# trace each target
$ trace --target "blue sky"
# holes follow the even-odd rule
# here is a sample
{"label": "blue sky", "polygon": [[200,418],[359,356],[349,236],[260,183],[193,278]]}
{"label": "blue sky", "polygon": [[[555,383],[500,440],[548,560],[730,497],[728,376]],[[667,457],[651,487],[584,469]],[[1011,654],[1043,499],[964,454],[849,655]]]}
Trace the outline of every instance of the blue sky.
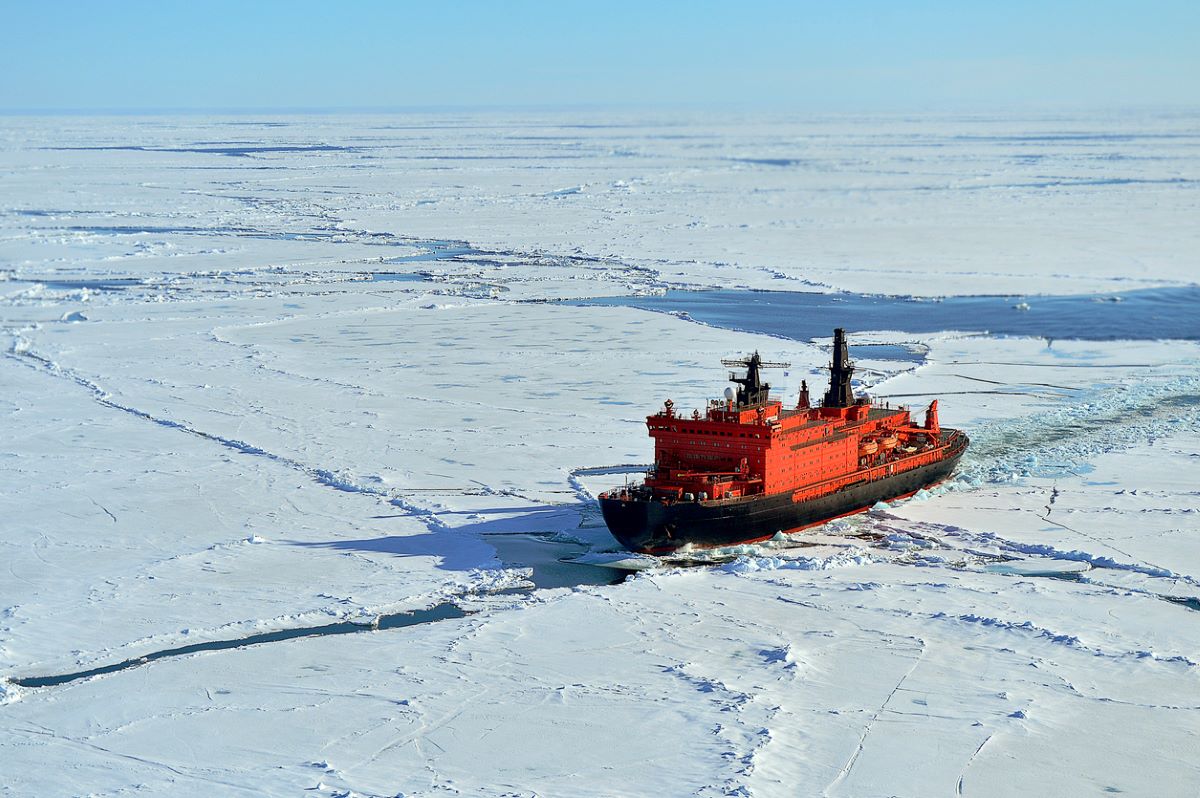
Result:
{"label": "blue sky", "polygon": [[1032,108],[1150,105],[1200,106],[1200,0],[1184,2],[1000,2],[874,2],[870,0],[717,3],[700,1],[512,2],[370,2],[121,0],[82,2],[0,0],[0,110],[79,109],[124,110],[606,105],[741,105],[797,110],[862,110]]}

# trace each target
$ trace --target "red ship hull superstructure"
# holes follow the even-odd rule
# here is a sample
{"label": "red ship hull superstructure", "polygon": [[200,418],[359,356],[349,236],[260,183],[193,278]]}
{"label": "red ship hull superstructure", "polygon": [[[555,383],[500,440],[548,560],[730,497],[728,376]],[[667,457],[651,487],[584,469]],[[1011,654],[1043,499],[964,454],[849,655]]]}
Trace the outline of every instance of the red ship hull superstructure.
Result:
{"label": "red ship hull superstructure", "polygon": [[760,381],[759,368],[788,365],[763,363],[757,353],[744,360],[723,362],[746,368],[746,376],[729,375],[740,387],[726,389],[726,399],[711,401],[705,413],[678,414],[670,400],[646,421],[655,445],[655,464],[642,484],[602,493],[599,500],[608,528],[628,550],[665,555],[687,544],[708,547],[754,542],[870,508],[874,503],[907,495],[948,477],[970,441],[962,431],[939,427],[936,400],[930,404],[922,424],[915,424],[907,408],[880,407],[853,396],[850,383],[853,370],[842,328],[835,331],[830,387],[821,406],[811,407],[805,382],[795,408],[785,409],[782,402],[769,397],[769,385]]}

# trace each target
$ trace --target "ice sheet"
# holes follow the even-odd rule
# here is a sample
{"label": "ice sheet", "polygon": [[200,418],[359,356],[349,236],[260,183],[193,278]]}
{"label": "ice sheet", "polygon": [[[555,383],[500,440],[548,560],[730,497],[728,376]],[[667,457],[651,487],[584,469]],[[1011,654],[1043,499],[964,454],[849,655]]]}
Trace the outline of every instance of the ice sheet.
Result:
{"label": "ice sheet", "polygon": [[[820,386],[827,353],[814,344],[722,330],[663,313],[558,304],[555,299],[664,290],[671,285],[893,291],[908,294],[1078,292],[1192,282],[1196,206],[1193,116],[992,118],[622,118],[607,127],[549,114],[536,116],[313,118],[231,128],[221,119],[0,120],[0,329],[0,476],[0,762],[14,794],[122,794],[553,795],[1192,794],[1197,773],[1200,570],[1195,472],[1200,450],[1200,345],[1177,342],[1085,342],[877,330],[854,342],[916,345],[925,360],[862,359],[859,388],[919,412],[938,397],[943,425],[966,428],[974,442],[955,480],[804,535],[658,564],[617,585],[530,590],[530,559],[586,550],[587,569],[620,559],[592,497],[641,473],[652,458],[643,419],[669,397],[686,412],[722,389],[719,358],[754,350],[794,365],[768,377],[790,402],[803,379]],[[56,687],[21,687],[13,681],[98,667],[188,645],[346,620],[368,631],[174,656]],[[473,614],[400,629],[369,631],[378,616],[450,601]]]}
{"label": "ice sheet", "polygon": [[[468,242],[499,257],[467,267],[476,274],[508,280],[511,258],[544,266],[577,257],[575,274],[562,275],[572,295],[628,290],[610,278],[627,273],[632,284],[851,290],[919,295],[1073,293],[1194,282],[1197,239],[1197,130],[1195,114],[1093,114],[1026,116],[851,116],[546,114],[282,118],[230,127],[222,119],[6,119],[0,129],[8,172],[3,193],[5,241],[9,261],[23,272],[82,268],[111,273],[184,272],[281,267],[302,272],[368,266],[411,252],[407,237]],[[526,278],[555,283],[553,271]]]}

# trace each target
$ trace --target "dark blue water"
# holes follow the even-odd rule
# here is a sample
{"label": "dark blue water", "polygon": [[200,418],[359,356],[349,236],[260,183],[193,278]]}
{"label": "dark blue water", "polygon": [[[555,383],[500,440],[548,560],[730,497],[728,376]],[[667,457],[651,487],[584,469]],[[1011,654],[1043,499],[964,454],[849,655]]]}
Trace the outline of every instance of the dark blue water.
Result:
{"label": "dark blue water", "polygon": [[849,344],[851,356],[856,359],[874,359],[907,361],[919,363],[923,361],[926,351],[924,347],[915,348],[894,344]]}
{"label": "dark blue water", "polygon": [[419,246],[427,247],[428,251],[387,259],[388,264],[445,260],[452,260],[461,256],[477,256],[485,253],[462,242],[442,240],[412,241]]}
{"label": "dark blue water", "polygon": [[422,273],[418,272],[411,273],[407,272],[371,272],[369,278],[373,281],[417,282],[421,282],[426,279],[426,275]]}
{"label": "dark blue water", "polygon": [[573,301],[569,304],[634,307],[663,312],[686,313],[695,320],[716,326],[775,335],[803,341],[829,336],[836,326],[850,331],[891,330],[913,333],[929,333],[948,330],[1057,339],[1110,340],[1163,339],[1200,340],[1200,286],[1132,291],[1116,295],[1001,297],[996,296],[919,299],[871,295],[731,290],[695,291],[670,291],[664,296],[613,297]]}
{"label": "dark blue water", "polygon": [[58,280],[37,280],[17,279],[12,282],[29,283],[41,283],[52,290],[71,290],[86,289],[100,291],[117,291],[141,285],[143,281],[139,278],[112,278],[102,279]]}
{"label": "dark blue water", "polygon": [[351,622],[339,622],[313,627],[273,631],[230,640],[202,642],[154,652],[117,663],[81,671],[42,677],[12,678],[10,682],[23,687],[48,687],[126,670],[162,659],[203,652],[227,650],[298,638],[359,633],[408,627],[448,619],[464,618],[468,613],[452,603],[448,602],[423,610],[380,616],[374,624],[359,624]]}
{"label": "dark blue water", "polygon": [[206,145],[202,143],[191,147],[162,147],[139,145],[118,145],[47,147],[41,149],[65,151],[121,151],[212,154],[234,157],[247,157],[262,154],[287,153],[360,152],[361,147],[320,144],[284,144],[278,145],[238,144],[219,146]]}

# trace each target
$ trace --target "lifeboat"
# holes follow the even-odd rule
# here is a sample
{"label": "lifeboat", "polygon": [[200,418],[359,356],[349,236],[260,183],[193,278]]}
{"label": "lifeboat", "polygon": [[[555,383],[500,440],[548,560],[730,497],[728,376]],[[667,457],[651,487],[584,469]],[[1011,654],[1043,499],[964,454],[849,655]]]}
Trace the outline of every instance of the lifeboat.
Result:
{"label": "lifeboat", "polygon": [[860,454],[864,456],[870,456],[876,454],[879,448],[879,444],[874,440],[867,439],[861,442],[860,447]]}
{"label": "lifeboat", "polygon": [[879,445],[886,451],[890,451],[898,446],[898,437],[892,433],[883,437],[879,441]]}

